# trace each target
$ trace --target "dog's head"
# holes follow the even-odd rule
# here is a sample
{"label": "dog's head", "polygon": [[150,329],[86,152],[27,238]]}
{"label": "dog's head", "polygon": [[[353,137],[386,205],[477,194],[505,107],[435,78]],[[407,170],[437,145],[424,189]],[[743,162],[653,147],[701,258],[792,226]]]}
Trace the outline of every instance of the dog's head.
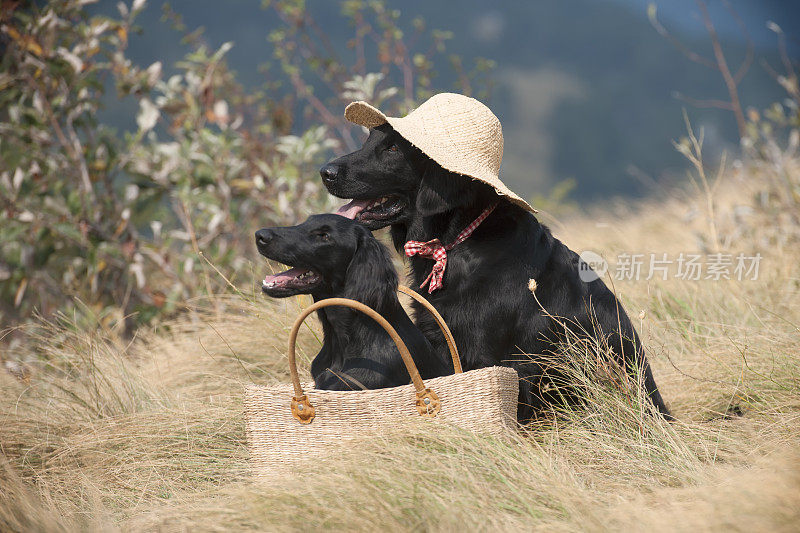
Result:
{"label": "dog's head", "polygon": [[339,210],[339,214],[359,221],[373,231],[391,225],[409,224],[420,217],[428,217],[475,205],[483,201],[497,201],[497,195],[491,187],[468,177],[447,171],[398,134],[390,125],[385,124],[372,129],[361,149],[334,160],[322,167],[320,173],[323,182],[330,193],[341,198],[354,199]]}
{"label": "dog's head", "polygon": [[338,197],[353,200],[340,209],[339,214],[357,220],[372,230],[408,221],[408,209],[413,205],[423,170],[417,166],[422,162],[421,153],[386,124],[371,130],[361,149],[331,161],[319,170],[324,184],[330,193]]}
{"label": "dog's head", "polygon": [[255,237],[257,248],[260,254],[267,258],[292,267],[286,271],[266,276],[262,284],[263,293],[280,298],[301,294],[312,294],[324,297],[341,296],[358,300],[375,308],[380,308],[387,298],[396,298],[398,278],[387,249],[375,239],[369,230],[357,222],[335,214],[312,215],[303,223],[295,226],[267,228],[257,231]]}

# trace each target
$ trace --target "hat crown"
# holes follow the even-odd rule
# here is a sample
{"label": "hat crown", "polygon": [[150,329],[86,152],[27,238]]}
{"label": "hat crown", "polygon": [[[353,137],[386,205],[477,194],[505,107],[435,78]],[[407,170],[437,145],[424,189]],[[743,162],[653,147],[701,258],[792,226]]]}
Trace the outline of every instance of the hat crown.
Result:
{"label": "hat crown", "polygon": [[370,129],[387,123],[405,139],[446,170],[467,176],[492,186],[499,195],[507,197],[511,202],[531,212],[537,211],[500,181],[499,172],[503,154],[503,136],[500,121],[484,104],[470,97],[453,93],[440,93],[431,97],[404,117],[388,117],[378,109],[362,101],[350,103],[345,110],[345,119]]}
{"label": "hat crown", "polygon": [[444,134],[451,141],[452,146],[446,148],[465,155],[467,160],[475,160],[476,163],[498,175],[503,156],[504,140],[500,121],[488,107],[476,99],[456,93],[438,93],[427,100],[399,121],[422,121],[431,134],[436,135]]}

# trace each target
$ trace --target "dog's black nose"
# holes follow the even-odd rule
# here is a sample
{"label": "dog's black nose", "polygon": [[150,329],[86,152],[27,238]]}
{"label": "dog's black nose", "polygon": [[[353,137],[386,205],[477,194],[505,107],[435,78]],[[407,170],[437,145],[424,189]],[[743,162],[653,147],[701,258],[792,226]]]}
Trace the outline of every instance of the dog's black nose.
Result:
{"label": "dog's black nose", "polygon": [[326,186],[331,186],[337,181],[338,177],[339,169],[337,165],[327,164],[320,169],[320,174],[322,178],[323,182]]}
{"label": "dog's black nose", "polygon": [[272,240],[274,236],[274,232],[269,229],[261,229],[255,233],[255,238],[257,246],[261,247],[266,245]]}

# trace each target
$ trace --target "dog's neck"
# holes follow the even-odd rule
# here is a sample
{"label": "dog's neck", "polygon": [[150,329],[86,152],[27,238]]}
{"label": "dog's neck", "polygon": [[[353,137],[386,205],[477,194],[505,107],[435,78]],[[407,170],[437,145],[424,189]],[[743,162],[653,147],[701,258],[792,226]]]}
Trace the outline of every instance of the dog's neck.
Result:
{"label": "dog's neck", "polygon": [[[437,214],[427,217],[415,217],[410,223],[392,225],[390,232],[394,246],[398,251],[402,251],[405,243],[410,240],[425,242],[438,238],[444,245],[454,242],[460,233],[478,218],[495,200],[488,200],[465,208],[461,208]],[[496,210],[490,214],[461,246],[469,242],[491,236],[493,240],[501,239],[514,232],[517,224],[508,222],[510,218],[516,220],[525,215],[521,209],[507,202],[501,200]]]}
{"label": "dog's neck", "polygon": [[[445,272],[444,289],[435,292],[429,297],[435,300],[443,294],[455,294],[447,289],[455,283],[467,288],[471,282],[471,274],[480,262],[495,260],[495,253],[487,252],[500,243],[502,248],[522,250],[530,250],[550,246],[552,238],[545,226],[541,225],[533,215],[516,206],[502,200],[497,207],[474,231],[468,238],[447,252],[448,261]],[[439,238],[445,245],[453,242],[459,233],[477,218],[486,206],[478,205],[466,209],[453,211],[452,221],[438,219],[426,222],[418,222],[410,224],[407,229],[392,227],[392,236],[396,247],[402,253],[405,242],[415,240],[426,242],[434,238]],[[419,285],[430,275],[433,262],[430,258],[415,256],[408,259],[410,267],[411,283]]]}

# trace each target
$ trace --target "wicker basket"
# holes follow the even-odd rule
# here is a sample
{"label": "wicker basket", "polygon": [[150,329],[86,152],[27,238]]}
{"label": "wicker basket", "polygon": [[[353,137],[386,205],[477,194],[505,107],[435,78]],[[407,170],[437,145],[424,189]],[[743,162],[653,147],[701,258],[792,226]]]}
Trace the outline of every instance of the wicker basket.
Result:
{"label": "wicker basket", "polygon": [[[287,470],[309,459],[315,459],[334,450],[343,443],[355,438],[373,436],[405,419],[424,418],[434,422],[448,423],[479,433],[500,434],[516,426],[518,379],[516,371],[507,367],[492,367],[463,372],[454,340],[442,317],[423,297],[402,285],[399,289],[421,303],[432,313],[444,334],[453,360],[455,374],[423,381],[406,346],[393,328],[381,315],[362,303],[350,299],[333,298],[316,302],[301,312],[290,333],[288,357],[292,383],[269,386],[247,385],[245,399],[246,431],[253,469],[256,474],[267,474]],[[382,389],[343,391],[319,390],[300,384],[295,361],[295,343],[298,331],[306,317],[318,309],[329,306],[347,306],[367,314],[381,325],[397,345],[412,381],[409,385]]]}

